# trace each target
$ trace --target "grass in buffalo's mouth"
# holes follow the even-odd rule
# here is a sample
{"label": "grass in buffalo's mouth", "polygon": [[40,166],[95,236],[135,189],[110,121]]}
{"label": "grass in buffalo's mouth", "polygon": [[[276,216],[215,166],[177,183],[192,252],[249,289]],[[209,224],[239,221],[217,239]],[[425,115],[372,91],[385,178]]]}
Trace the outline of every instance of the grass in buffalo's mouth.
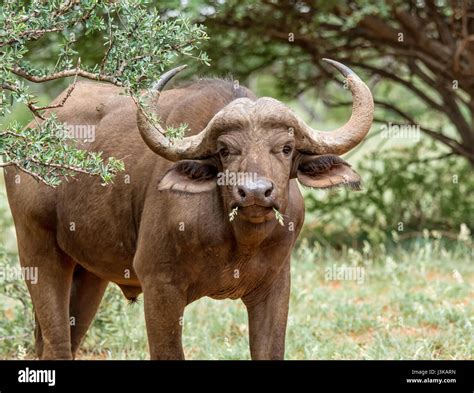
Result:
{"label": "grass in buffalo's mouth", "polygon": [[235,218],[237,216],[239,207],[237,206],[234,208],[233,208],[229,214],[229,221],[232,222]]}
{"label": "grass in buffalo's mouth", "polygon": [[[292,265],[292,288],[286,346],[286,359],[472,359],[474,355],[473,329],[474,321],[474,266],[469,248],[459,245],[456,249],[446,250],[436,241],[418,245],[410,251],[399,249],[389,253],[368,251],[364,255],[355,250],[339,253],[319,247],[300,247],[294,254]],[[247,317],[244,305],[239,301],[216,301],[205,298],[190,305],[185,311],[183,340],[186,357],[190,359],[249,359]],[[85,340],[79,359],[148,359],[148,353],[143,312],[143,301],[140,296],[138,304],[129,306],[116,286],[110,286],[94,323]],[[33,332],[19,301],[7,302],[0,295],[0,336],[10,338],[0,342],[0,358],[33,357]],[[336,267],[356,265],[365,269],[365,280],[360,284],[355,281],[326,281],[326,269]]]}
{"label": "grass in buffalo's mouth", "polygon": [[284,220],[283,216],[279,211],[278,209],[274,208],[273,209],[275,214],[275,218],[281,226],[284,226]]}

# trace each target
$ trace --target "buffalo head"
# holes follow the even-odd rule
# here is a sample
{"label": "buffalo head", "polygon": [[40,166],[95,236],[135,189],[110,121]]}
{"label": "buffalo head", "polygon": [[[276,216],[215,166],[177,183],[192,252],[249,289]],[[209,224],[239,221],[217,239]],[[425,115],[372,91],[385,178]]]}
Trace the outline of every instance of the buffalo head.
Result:
{"label": "buffalo head", "polygon": [[[228,213],[238,208],[238,218],[256,224],[274,220],[274,209],[284,211],[289,201],[289,180],[296,177],[302,185],[317,188],[325,188],[345,184],[357,189],[360,182],[358,174],[339,156],[358,145],[370,129],[373,119],[374,105],[370,90],[352,70],[340,63],[325,59],[345,76],[353,97],[353,105],[351,117],[345,125],[331,132],[318,131],[310,127],[289,108],[277,100],[266,97],[257,99],[239,98],[229,103],[214,116],[200,133],[173,143],[164,135],[164,131],[151,125],[143,112],[139,110],[137,116],[139,130],[146,144],[157,154],[176,163],[161,180],[159,188],[191,193],[208,192],[220,186],[224,206]],[[177,68],[165,74],[158,84],[158,90],[182,68]]]}

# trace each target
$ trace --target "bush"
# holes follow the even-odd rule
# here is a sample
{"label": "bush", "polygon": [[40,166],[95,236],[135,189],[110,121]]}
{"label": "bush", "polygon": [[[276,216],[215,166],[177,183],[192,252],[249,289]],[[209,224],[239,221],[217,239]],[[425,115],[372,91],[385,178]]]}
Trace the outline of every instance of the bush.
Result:
{"label": "bush", "polygon": [[307,211],[306,222],[301,238],[307,238],[311,241],[316,240],[336,246],[343,244],[355,246],[363,243],[364,240],[376,243],[382,243],[413,238],[423,235],[457,240],[460,229],[465,238],[474,227],[474,178],[472,174],[472,168],[466,160],[453,156],[436,159],[442,153],[436,150],[435,144],[429,145],[420,143],[415,146],[372,152],[359,161],[356,169],[364,181],[363,191],[357,192],[336,190],[332,191],[305,191],[305,199]]}

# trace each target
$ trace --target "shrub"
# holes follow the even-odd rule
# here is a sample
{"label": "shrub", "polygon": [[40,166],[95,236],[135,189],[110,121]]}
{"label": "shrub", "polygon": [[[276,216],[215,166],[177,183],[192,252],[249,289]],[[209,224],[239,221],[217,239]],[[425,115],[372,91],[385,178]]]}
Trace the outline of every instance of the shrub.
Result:
{"label": "shrub", "polygon": [[461,229],[465,238],[474,227],[474,178],[472,168],[467,161],[458,157],[448,156],[438,159],[441,153],[434,146],[420,143],[415,146],[373,152],[363,157],[356,167],[364,182],[363,192],[353,192],[349,190],[319,191],[304,191],[307,211],[305,228],[300,238],[317,239],[322,242],[334,245],[348,244],[355,246],[366,240],[375,243],[407,239],[421,235],[447,238],[456,240]]}

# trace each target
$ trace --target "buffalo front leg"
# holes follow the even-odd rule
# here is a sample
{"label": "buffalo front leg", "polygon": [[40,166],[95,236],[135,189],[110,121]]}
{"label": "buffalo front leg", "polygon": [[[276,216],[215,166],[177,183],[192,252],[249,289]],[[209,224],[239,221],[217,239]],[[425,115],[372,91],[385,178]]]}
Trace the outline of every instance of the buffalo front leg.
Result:
{"label": "buffalo front leg", "polygon": [[290,271],[288,262],[274,282],[271,283],[269,288],[259,294],[253,294],[242,299],[247,307],[249,322],[249,336],[251,356],[253,360],[269,360],[267,359],[279,360],[284,358],[285,341],[286,327],[288,314],[290,287]]}
{"label": "buffalo front leg", "polygon": [[174,285],[161,283],[151,280],[142,284],[144,298],[145,318],[151,359],[184,359],[184,355],[182,345],[182,334],[183,314],[186,303],[186,297],[180,289]]}
{"label": "buffalo front leg", "polygon": [[43,342],[43,338],[41,332],[41,330],[38,319],[35,312],[35,329],[34,333],[35,341],[35,349],[36,355],[40,360],[42,357],[43,351],[43,347],[44,343]]}

